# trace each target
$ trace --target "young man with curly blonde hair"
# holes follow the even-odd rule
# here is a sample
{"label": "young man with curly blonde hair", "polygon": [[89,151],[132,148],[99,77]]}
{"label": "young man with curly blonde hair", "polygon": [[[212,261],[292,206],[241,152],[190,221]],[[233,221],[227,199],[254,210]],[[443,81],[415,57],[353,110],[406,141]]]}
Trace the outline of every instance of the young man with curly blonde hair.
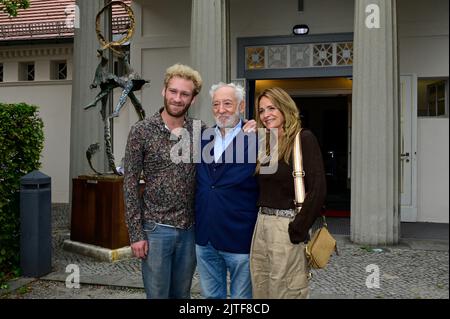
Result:
{"label": "young man with curly blonde hair", "polygon": [[[124,189],[126,208],[126,218],[132,251],[135,256],[142,259],[142,275],[147,298],[156,299],[176,298],[189,299],[192,280],[196,265],[194,227],[195,164],[192,159],[189,163],[177,163],[171,160],[170,151],[178,141],[171,136],[178,129],[185,129],[192,137],[193,131],[193,119],[185,115],[203,86],[200,74],[188,66],[180,64],[175,64],[166,70],[162,95],[164,99],[164,106],[152,116],[137,123],[132,127],[128,137],[125,155]],[[145,187],[141,199],[139,193],[139,183],[142,171]]]}

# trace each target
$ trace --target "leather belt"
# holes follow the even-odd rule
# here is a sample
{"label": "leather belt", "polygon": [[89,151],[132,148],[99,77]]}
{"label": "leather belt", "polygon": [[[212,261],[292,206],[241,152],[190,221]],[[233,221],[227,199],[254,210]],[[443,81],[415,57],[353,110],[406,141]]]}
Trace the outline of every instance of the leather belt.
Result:
{"label": "leather belt", "polygon": [[282,209],[278,209],[266,207],[260,207],[259,211],[261,214],[270,215],[281,217],[284,217],[291,218],[295,217],[296,213],[294,209],[286,209],[288,210]]}

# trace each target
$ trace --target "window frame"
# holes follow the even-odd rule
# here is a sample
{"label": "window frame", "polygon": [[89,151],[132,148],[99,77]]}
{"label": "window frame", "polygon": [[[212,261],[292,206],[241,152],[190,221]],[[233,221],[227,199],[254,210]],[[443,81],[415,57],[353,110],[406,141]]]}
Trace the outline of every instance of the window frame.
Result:
{"label": "window frame", "polygon": [[[31,81],[35,81],[36,77],[36,65],[34,61],[28,61],[26,62],[19,62],[19,81],[29,82]],[[33,67],[30,71],[29,67]]]}
{"label": "window frame", "polygon": [[[444,78],[440,77],[438,78],[418,78],[418,85],[420,81],[431,82],[430,84],[424,83],[423,82],[424,88],[423,92],[417,91],[419,104],[421,102],[426,102],[418,106],[417,113],[418,117],[437,118],[444,118],[449,117],[449,78]],[[440,113],[439,101],[443,99],[444,105],[444,114]],[[442,88],[442,84],[444,86],[443,91],[443,96],[439,95],[439,88]]]}
{"label": "window frame", "polygon": [[[68,76],[68,65],[67,60],[53,60],[55,61],[51,61],[51,71],[50,76],[51,76],[50,80],[67,80]],[[61,73],[63,69],[65,73]],[[64,75],[64,77],[60,77],[60,75]],[[62,69],[61,65],[63,65]]]}

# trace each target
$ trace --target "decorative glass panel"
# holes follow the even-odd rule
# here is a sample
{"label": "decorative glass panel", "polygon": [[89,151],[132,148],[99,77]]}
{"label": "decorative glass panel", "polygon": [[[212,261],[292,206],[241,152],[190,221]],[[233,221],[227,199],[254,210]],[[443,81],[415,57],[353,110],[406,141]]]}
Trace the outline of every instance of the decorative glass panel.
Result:
{"label": "decorative glass panel", "polygon": [[353,61],[353,43],[349,42],[350,43],[338,43],[337,45],[336,60],[336,64],[339,65],[352,65]]}
{"label": "decorative glass panel", "polygon": [[323,67],[336,66],[352,66],[353,62],[353,42],[349,42],[309,43],[296,43],[280,45],[274,45],[246,47],[245,49],[246,69],[272,69],[295,68]]}
{"label": "decorative glass panel", "polygon": [[287,66],[287,46],[269,46],[268,49],[268,68],[286,68]]}
{"label": "decorative glass panel", "polygon": [[300,44],[296,45],[291,45],[290,52],[290,59],[291,63],[290,67],[297,68],[305,67],[309,67],[310,65],[310,45],[308,44]]}
{"label": "decorative glass panel", "polygon": [[329,66],[333,64],[333,45],[331,44],[315,44],[313,48],[313,65],[316,66]]}
{"label": "decorative glass panel", "polygon": [[265,67],[265,51],[264,47],[247,47],[246,50],[246,68],[249,69],[261,69]]}

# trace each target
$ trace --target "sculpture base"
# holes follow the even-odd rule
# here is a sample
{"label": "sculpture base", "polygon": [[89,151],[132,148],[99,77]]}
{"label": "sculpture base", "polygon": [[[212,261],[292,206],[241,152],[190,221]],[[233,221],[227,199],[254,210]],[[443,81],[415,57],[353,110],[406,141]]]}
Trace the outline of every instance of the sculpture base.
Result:
{"label": "sculpture base", "polygon": [[70,252],[90,257],[95,259],[99,261],[112,262],[120,260],[133,258],[133,255],[131,249],[129,246],[116,249],[109,249],[89,244],[82,243],[70,240],[65,240],[63,244],[63,249]]}
{"label": "sculpture base", "polygon": [[123,176],[114,174],[110,173],[112,174],[105,174],[99,175],[100,174],[81,175],[77,177],[80,179],[94,180],[101,181],[112,181],[123,180]]}
{"label": "sculpture base", "polygon": [[110,249],[115,249],[129,246],[129,240],[127,228],[125,222],[125,213],[123,190],[123,177],[115,175],[83,175],[73,179],[72,203],[71,226],[71,240],[102,247]]}

